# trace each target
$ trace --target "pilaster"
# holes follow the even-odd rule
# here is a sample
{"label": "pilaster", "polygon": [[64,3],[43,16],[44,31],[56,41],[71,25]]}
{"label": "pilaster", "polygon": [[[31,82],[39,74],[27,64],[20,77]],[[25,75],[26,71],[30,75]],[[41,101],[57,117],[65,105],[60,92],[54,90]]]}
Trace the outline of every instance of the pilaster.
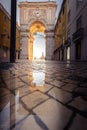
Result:
{"label": "pilaster", "polygon": [[20,34],[20,59],[28,59],[28,51],[29,37],[29,32],[23,31],[21,31]]}
{"label": "pilaster", "polygon": [[54,44],[54,31],[52,30],[47,30],[46,33],[46,60],[52,60],[53,58]]}

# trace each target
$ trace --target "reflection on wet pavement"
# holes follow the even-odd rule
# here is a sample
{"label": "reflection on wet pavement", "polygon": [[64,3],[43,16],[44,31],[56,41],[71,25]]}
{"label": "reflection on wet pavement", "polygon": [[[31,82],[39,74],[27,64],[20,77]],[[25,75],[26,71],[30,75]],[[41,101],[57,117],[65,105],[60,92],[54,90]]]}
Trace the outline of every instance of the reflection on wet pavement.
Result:
{"label": "reflection on wet pavement", "polygon": [[45,73],[36,71],[31,71],[33,72],[29,73],[29,79],[30,83],[29,90],[32,90],[30,91],[35,90],[39,90],[44,91],[45,87]]}
{"label": "reflection on wet pavement", "polygon": [[33,72],[33,79],[34,79],[32,83],[37,87],[44,86],[45,82],[44,83],[45,78],[45,74],[42,72]]}
{"label": "reflection on wet pavement", "polygon": [[0,130],[87,130],[87,77],[87,64],[72,63],[72,64],[68,63],[58,62],[53,61],[35,62],[24,61],[20,61],[11,65],[8,63],[1,67],[0,72]]}

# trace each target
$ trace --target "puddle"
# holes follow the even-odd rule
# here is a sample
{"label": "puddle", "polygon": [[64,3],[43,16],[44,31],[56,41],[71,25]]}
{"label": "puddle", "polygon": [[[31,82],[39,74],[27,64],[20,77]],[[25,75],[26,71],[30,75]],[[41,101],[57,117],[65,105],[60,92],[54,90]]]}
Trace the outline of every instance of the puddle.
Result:
{"label": "puddle", "polygon": [[45,74],[42,72],[33,72],[33,77],[34,79],[32,83],[33,84],[37,87],[43,86],[45,82],[44,83],[45,78]]}
{"label": "puddle", "polygon": [[30,90],[34,90],[38,89],[43,91],[45,84],[45,73],[42,72],[32,71],[33,72],[29,74],[30,80],[29,78],[30,84],[29,90],[30,88]]}

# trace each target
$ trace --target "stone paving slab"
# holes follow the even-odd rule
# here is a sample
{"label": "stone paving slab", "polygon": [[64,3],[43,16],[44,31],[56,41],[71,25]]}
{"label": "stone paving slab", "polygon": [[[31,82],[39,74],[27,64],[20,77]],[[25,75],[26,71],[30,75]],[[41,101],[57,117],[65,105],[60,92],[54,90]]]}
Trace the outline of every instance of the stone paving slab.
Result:
{"label": "stone paving slab", "polygon": [[13,79],[6,80],[4,81],[6,85],[5,87],[6,87],[12,90],[16,89],[24,85],[23,81],[22,83],[20,79],[16,78],[15,80],[15,78]]}
{"label": "stone paving slab", "polygon": [[38,90],[44,93],[48,92],[53,86],[49,84],[47,84],[45,83],[44,85],[40,86],[34,86],[36,87],[29,86],[29,90],[32,92],[36,90]]}
{"label": "stone paving slab", "polygon": [[47,77],[44,79],[46,80],[44,81],[49,83],[53,81],[53,78],[49,78]]}
{"label": "stone paving slab", "polygon": [[69,102],[72,98],[72,95],[71,94],[67,92],[57,88],[52,88],[54,89],[50,90],[48,94],[50,95],[61,102],[65,104],[65,103]]}
{"label": "stone paving slab", "polygon": [[[17,62],[10,65],[10,63],[8,64],[4,64],[0,69],[0,92],[1,90],[0,105],[0,130],[10,130],[11,125],[12,126],[12,130],[86,130],[87,128],[86,118],[87,112],[87,97],[86,93],[87,83],[86,81],[87,63],[84,64],[84,62],[80,64],[78,63],[70,63],[66,64],[65,62],[51,61],[44,61],[46,62],[37,61],[31,62],[27,60],[21,60]],[[36,81],[33,76],[33,72],[37,72],[38,74],[42,72],[45,75],[44,82],[41,86],[33,86],[30,84],[34,81]],[[38,82],[41,82],[41,79],[39,78]],[[5,92],[7,88],[8,92]],[[85,97],[81,96],[85,94]],[[8,103],[9,107],[7,108]],[[4,115],[4,119],[2,118]]]}
{"label": "stone paving slab", "polygon": [[25,105],[30,109],[31,109],[36,106],[40,104],[42,102],[48,99],[49,97],[41,93],[36,91],[36,92],[33,93],[26,96],[22,98],[22,101],[25,103],[23,104],[27,104]]}
{"label": "stone paving slab", "polygon": [[[34,111],[40,118],[45,124],[47,126],[48,130],[63,130],[63,129],[68,122],[72,113],[73,112],[69,110],[59,103],[52,99],[51,99],[47,101],[41,105],[34,109]],[[68,118],[65,118],[66,117]]]}
{"label": "stone paving slab", "polygon": [[46,129],[42,129],[40,125],[38,124],[33,115],[28,116],[27,118],[17,125],[16,126],[16,127],[11,130],[44,130]]}
{"label": "stone paving slab", "polygon": [[[0,111],[0,130],[5,130],[9,129],[10,119],[10,108],[9,107],[10,103],[6,103],[6,105],[5,105],[3,110],[2,111],[1,113]],[[0,106],[1,106],[1,105],[0,104]]]}
{"label": "stone paving slab", "polygon": [[24,85],[18,88],[16,88],[15,93],[15,94],[18,93],[19,95],[19,97],[25,96],[26,94],[30,93],[29,86]]}
{"label": "stone paving slab", "polygon": [[87,101],[84,100],[80,97],[78,97],[74,99],[69,105],[70,105],[78,109],[78,110],[85,111],[87,112]]}
{"label": "stone paving slab", "polygon": [[21,76],[21,78],[20,78],[22,82],[27,83],[25,84],[29,84],[29,77],[27,76]]}
{"label": "stone paving slab", "polygon": [[4,107],[8,104],[11,94],[10,93],[1,97],[0,98],[0,111],[4,108],[6,108]]}
{"label": "stone paving slab", "polygon": [[[20,102],[18,103],[16,103],[15,106],[16,107],[15,110],[15,118],[16,122],[15,120],[16,123],[21,120],[25,118],[25,116],[26,118],[28,114],[29,116],[30,112],[26,110]],[[14,118],[14,117],[13,116],[13,118]]]}
{"label": "stone paving slab", "polygon": [[79,82],[78,81],[74,81],[70,79],[63,79],[65,80],[61,80],[64,82],[74,84],[78,84]]}
{"label": "stone paving slab", "polygon": [[5,98],[4,96],[5,99],[3,101],[1,105],[0,103],[0,108],[2,104],[3,106],[4,104],[4,109],[3,109],[1,113],[0,111],[0,130],[8,130],[9,128],[10,127],[15,125],[13,124],[15,124],[26,117],[28,114],[29,116],[29,112],[26,111],[21,103],[19,103],[19,98],[18,97],[14,97],[14,95],[11,95]]}
{"label": "stone paving slab", "polygon": [[53,86],[49,84],[45,84],[45,88],[43,92],[45,93],[46,92],[50,90]]}
{"label": "stone paving slab", "polygon": [[7,89],[0,86],[0,98],[9,94],[10,94],[10,91]]}
{"label": "stone paving slab", "polygon": [[77,85],[68,83],[68,84],[65,85],[61,88],[64,90],[71,92],[77,87],[79,87]]}
{"label": "stone paving slab", "polygon": [[69,130],[87,130],[87,119],[79,115],[75,115],[77,116],[75,117],[71,126]]}
{"label": "stone paving slab", "polygon": [[65,83],[57,80],[55,80],[49,83],[58,87],[63,87],[61,86],[65,85]]}
{"label": "stone paving slab", "polygon": [[9,78],[11,74],[9,70],[4,70],[0,71],[0,76],[1,76],[5,78]]}
{"label": "stone paving slab", "polygon": [[87,88],[85,87],[79,87],[73,90],[73,97],[77,97],[80,96],[85,99],[87,100]]}

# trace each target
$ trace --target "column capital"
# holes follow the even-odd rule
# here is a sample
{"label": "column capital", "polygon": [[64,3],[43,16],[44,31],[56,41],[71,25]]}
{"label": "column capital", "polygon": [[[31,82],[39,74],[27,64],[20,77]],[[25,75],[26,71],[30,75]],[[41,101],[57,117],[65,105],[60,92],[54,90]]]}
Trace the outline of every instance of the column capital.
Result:
{"label": "column capital", "polygon": [[54,33],[54,30],[48,30],[50,29],[44,31],[47,33]]}
{"label": "column capital", "polygon": [[20,37],[24,37],[29,38],[29,34],[30,33],[26,32],[22,31],[24,32],[20,32]]}
{"label": "column capital", "polygon": [[46,38],[50,37],[54,38],[54,30],[46,30]]}

